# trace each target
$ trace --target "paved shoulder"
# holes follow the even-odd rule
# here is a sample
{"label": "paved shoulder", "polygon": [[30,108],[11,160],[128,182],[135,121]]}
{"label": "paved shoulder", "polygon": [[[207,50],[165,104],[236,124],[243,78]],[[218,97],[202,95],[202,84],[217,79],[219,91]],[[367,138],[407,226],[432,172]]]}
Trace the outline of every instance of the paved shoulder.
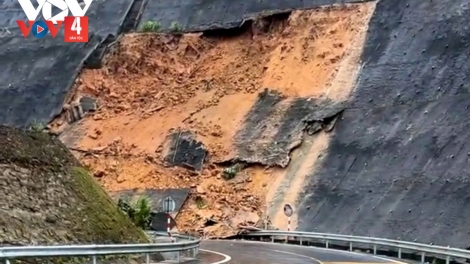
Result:
{"label": "paved shoulder", "polygon": [[[341,251],[312,247],[258,242],[242,241],[209,240],[211,241],[203,241],[201,245],[201,249],[208,250],[219,253],[218,259],[212,254],[202,251],[203,254],[200,263],[208,264],[213,263],[247,264],[251,263],[256,264],[303,264],[307,263],[324,264],[335,264],[340,263],[344,264],[369,263],[378,263],[383,264],[388,263],[392,263],[396,264],[401,262],[373,256],[365,254]],[[229,256],[231,258],[223,257],[223,255]]]}

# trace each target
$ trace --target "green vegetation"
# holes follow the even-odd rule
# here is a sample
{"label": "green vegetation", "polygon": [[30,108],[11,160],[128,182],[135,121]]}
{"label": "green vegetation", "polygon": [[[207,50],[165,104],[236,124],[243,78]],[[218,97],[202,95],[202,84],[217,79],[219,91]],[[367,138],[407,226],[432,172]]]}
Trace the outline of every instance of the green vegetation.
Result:
{"label": "green vegetation", "polygon": [[39,129],[28,129],[27,131],[4,126],[0,126],[0,164],[15,164],[22,167],[43,171],[47,171],[60,172],[64,170],[66,166],[79,166],[78,162],[63,144],[46,133],[44,133]]}
{"label": "green vegetation", "polygon": [[169,29],[171,32],[178,33],[183,31],[183,29],[182,25],[177,22],[172,22],[170,25]]}
{"label": "green vegetation", "polygon": [[29,128],[29,130],[36,132],[42,132],[46,129],[46,125],[42,122],[35,120],[31,125]]}
{"label": "green vegetation", "polygon": [[143,24],[142,29],[142,31],[145,32],[159,32],[161,28],[161,26],[160,22],[156,21],[147,21]]}
{"label": "green vegetation", "polygon": [[118,208],[128,216],[132,221],[135,225],[143,229],[148,229],[151,222],[151,216],[152,208],[150,199],[146,196],[142,195],[144,196],[136,197],[133,199],[128,198],[130,197],[124,196],[119,198],[118,204]]}
{"label": "green vegetation", "polygon": [[86,214],[89,220],[85,223],[89,226],[84,226],[92,236],[105,237],[107,241],[114,243],[119,243],[122,241],[147,242],[147,238],[144,233],[133,225],[126,216],[119,209],[111,199],[92,177],[91,178],[85,169],[79,167],[75,167],[71,169],[75,182],[74,187],[78,195],[84,200],[88,200],[83,210]]}
{"label": "green vegetation", "polygon": [[229,167],[224,169],[222,175],[223,178],[227,180],[233,179],[237,174],[239,172],[244,168],[244,165],[240,163],[237,163]]}
{"label": "green vegetation", "polygon": [[200,196],[196,196],[195,198],[195,202],[198,209],[204,209],[206,206],[206,201]]}
{"label": "green vegetation", "polygon": [[[116,205],[108,195],[80,164],[64,145],[52,136],[37,129],[21,130],[0,125],[0,175],[4,183],[0,188],[0,192],[4,195],[6,204],[18,209],[5,211],[0,217],[5,232],[0,233],[0,239],[6,244],[20,245],[33,244],[45,245],[62,244],[99,244],[122,243],[145,243],[149,241],[145,233],[132,222]],[[36,263],[40,264],[65,263],[85,263],[84,259],[78,258],[63,258],[65,259],[20,260],[14,263]],[[21,213],[21,217],[17,216],[19,209]],[[161,254],[155,257],[161,258]]]}

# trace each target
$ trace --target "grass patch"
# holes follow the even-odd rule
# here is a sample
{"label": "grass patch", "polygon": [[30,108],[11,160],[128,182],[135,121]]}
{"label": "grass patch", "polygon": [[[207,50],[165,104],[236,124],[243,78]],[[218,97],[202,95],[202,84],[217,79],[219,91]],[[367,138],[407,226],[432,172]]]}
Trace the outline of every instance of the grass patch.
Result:
{"label": "grass patch", "polygon": [[169,30],[172,32],[177,33],[181,33],[183,30],[183,26],[177,22],[172,22],[169,27]]}
{"label": "grass patch", "polygon": [[46,129],[46,125],[42,122],[35,120],[31,125],[29,128],[30,131],[38,132],[42,132]]}
{"label": "grass patch", "polygon": [[142,31],[145,32],[160,32],[161,28],[161,26],[160,22],[156,21],[146,21],[143,25],[142,27]]}
{"label": "grass patch", "polygon": [[227,180],[233,179],[238,173],[239,172],[244,168],[244,165],[240,163],[237,163],[233,165],[224,169],[222,175],[223,178]]}
{"label": "grass patch", "polygon": [[144,232],[135,226],[125,214],[121,212],[111,199],[92,177],[90,177],[87,171],[80,167],[72,167],[71,171],[74,180],[72,186],[81,199],[83,208],[80,208],[84,216],[86,215],[86,220],[80,231],[87,233],[87,237],[93,237],[97,243],[121,243],[126,242],[130,243],[149,242]]}
{"label": "grass patch", "polygon": [[[11,245],[23,245],[32,244],[41,245],[64,244],[99,244],[146,243],[150,241],[143,231],[134,224],[116,205],[93,177],[79,163],[63,144],[52,136],[37,129],[21,130],[0,125],[0,175],[5,183],[0,189],[5,195],[5,203],[13,206],[22,212],[22,218],[15,218],[12,210],[0,215],[0,220],[3,224],[5,232],[0,233],[0,239]],[[90,263],[89,258],[51,258],[47,259],[21,259],[14,263],[37,263],[41,264],[58,263]],[[99,259],[112,259],[127,258],[127,256],[108,256]],[[159,253],[158,258],[163,259]]]}
{"label": "grass patch", "polygon": [[199,196],[196,196],[195,198],[195,202],[198,209],[204,209],[206,206],[207,205],[206,202],[203,197]]}
{"label": "grass patch", "polygon": [[60,141],[56,140],[48,134],[43,132],[39,129],[21,130],[4,126],[0,126],[0,162],[6,164],[12,163],[27,168],[33,168],[38,170],[57,171],[62,171],[66,166],[73,165],[78,165],[77,161],[64,145]]}
{"label": "grass patch", "polygon": [[152,204],[150,199],[145,195],[144,195],[131,199],[127,196],[123,196],[119,198],[118,205],[117,205],[120,210],[128,216],[135,225],[145,230],[149,228],[150,226],[152,214]]}

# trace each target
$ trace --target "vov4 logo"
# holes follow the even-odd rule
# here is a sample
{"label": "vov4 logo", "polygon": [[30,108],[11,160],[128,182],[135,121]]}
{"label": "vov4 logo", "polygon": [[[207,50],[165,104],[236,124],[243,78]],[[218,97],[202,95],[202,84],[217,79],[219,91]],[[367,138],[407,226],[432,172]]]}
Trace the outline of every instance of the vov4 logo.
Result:
{"label": "vov4 logo", "polygon": [[[28,26],[23,20],[17,20],[17,23],[24,37],[27,38],[30,32],[37,38],[43,38],[50,32],[53,38],[55,38],[64,23],[64,42],[88,42],[88,17],[85,15],[93,0],[83,0],[84,4],[80,4],[78,0],[36,0],[39,6],[35,7],[30,0],[18,0],[20,5],[28,19]],[[57,14],[52,16],[52,7],[54,6],[62,11]],[[45,20],[36,20],[41,12]],[[69,11],[71,12],[71,16],[69,16]]]}

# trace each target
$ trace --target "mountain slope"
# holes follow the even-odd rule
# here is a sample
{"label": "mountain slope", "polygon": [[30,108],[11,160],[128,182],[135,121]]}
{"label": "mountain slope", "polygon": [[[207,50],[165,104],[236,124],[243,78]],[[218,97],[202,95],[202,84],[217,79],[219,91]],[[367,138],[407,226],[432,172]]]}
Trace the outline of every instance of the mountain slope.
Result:
{"label": "mountain slope", "polygon": [[24,131],[0,125],[0,191],[2,198],[0,202],[0,225],[4,228],[0,229],[0,245],[32,245],[121,243],[142,242],[147,241],[145,234],[131,223],[126,216],[119,211],[108,196],[72,155],[61,142],[42,132],[30,131]]}

